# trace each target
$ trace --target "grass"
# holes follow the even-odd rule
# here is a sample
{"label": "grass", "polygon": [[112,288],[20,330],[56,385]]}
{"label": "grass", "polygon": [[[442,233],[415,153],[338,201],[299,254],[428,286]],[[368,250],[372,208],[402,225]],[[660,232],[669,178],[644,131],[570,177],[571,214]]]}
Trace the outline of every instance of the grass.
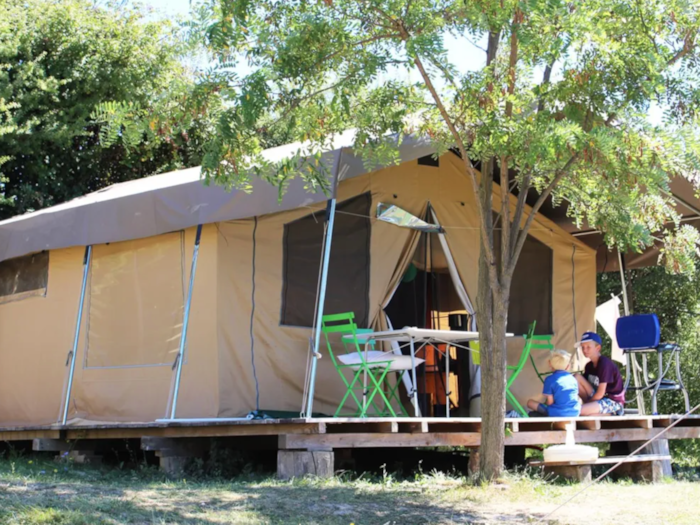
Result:
{"label": "grass", "polygon": [[398,479],[389,473],[371,477],[344,475],[328,480],[310,478],[281,482],[268,475],[250,474],[230,480],[201,477],[171,481],[153,468],[101,468],[58,463],[38,457],[14,457],[0,461],[0,523],[11,525],[48,524],[54,525],[175,524],[375,524],[540,523],[582,525],[626,522],[641,524],[697,524],[697,502],[700,498],[700,481],[670,481],[656,485],[605,482],[591,488],[545,522],[540,520],[579,490],[582,486],[556,483],[529,472],[506,475],[500,483],[490,486],[477,486],[461,476],[418,472],[412,479]]}

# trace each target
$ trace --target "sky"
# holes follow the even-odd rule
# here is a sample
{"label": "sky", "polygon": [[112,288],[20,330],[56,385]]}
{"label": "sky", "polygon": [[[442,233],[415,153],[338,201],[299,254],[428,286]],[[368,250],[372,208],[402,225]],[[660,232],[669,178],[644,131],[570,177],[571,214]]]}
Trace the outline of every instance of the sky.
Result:
{"label": "sky", "polygon": [[[444,40],[450,62],[460,66],[461,72],[478,70],[485,65],[485,53],[475,45],[466,43],[467,48],[465,50],[465,40],[449,36]],[[179,16],[186,17],[190,8],[190,0],[142,0],[142,4],[153,9],[153,17],[173,18]],[[418,74],[415,70],[410,73],[402,69],[400,73],[396,70],[380,77],[379,82],[389,80],[393,77],[401,80],[415,82],[419,80]],[[652,105],[648,112],[650,123],[659,124],[662,118],[662,109],[656,105]]]}
{"label": "sky", "polygon": [[[469,70],[477,70],[485,65],[485,53],[480,49],[473,45],[467,43],[468,49],[464,50],[465,42],[463,39],[458,40],[452,37],[448,36],[445,41],[446,46],[450,60],[454,64],[459,64],[463,68],[463,72]],[[141,3],[147,7],[153,8],[153,17],[168,17],[187,16],[190,6],[190,0],[143,0]],[[419,80],[416,71],[415,76],[411,74],[408,80],[415,81]],[[402,79],[407,80],[407,73],[402,73]],[[396,74],[396,72],[387,76],[387,79]]]}
{"label": "sky", "polygon": [[170,16],[185,15],[189,12],[190,0],[146,0],[141,3],[147,7],[151,7],[166,16]]}

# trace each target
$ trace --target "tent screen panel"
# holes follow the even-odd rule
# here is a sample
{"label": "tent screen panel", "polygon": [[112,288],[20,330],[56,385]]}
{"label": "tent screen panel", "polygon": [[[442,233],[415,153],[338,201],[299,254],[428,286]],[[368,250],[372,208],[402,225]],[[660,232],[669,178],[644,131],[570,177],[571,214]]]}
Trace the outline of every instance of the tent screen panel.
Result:
{"label": "tent screen panel", "polygon": [[83,367],[92,368],[161,365],[172,365],[178,350],[181,332],[184,303],[184,240],[182,231],[144,239],[94,246],[87,309],[87,345]]}
{"label": "tent screen panel", "polygon": [[[536,320],[536,333],[544,335],[553,333],[552,307],[553,275],[553,250],[528,234],[514,272],[511,287],[508,315],[508,331],[517,334],[526,334],[531,323]],[[500,235],[494,235],[495,256],[500,262]]]}
{"label": "tent screen panel", "polygon": [[[367,327],[369,320],[370,245],[371,226],[369,217],[371,209],[371,194],[366,193],[337,204],[332,242],[324,314],[354,312],[358,326]],[[314,315],[319,278],[326,211],[324,209],[285,225],[284,232],[283,293],[281,320],[282,325],[310,327],[314,324]]]}
{"label": "tent screen panel", "polygon": [[49,252],[47,251],[6,260],[0,263],[0,304],[32,296],[42,296],[46,295],[48,280]]}

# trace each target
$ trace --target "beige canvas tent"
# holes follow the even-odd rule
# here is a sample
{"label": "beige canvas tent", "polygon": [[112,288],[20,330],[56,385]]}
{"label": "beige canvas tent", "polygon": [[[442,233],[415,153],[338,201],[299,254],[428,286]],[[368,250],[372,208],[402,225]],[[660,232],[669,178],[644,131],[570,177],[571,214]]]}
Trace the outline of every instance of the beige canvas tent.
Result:
{"label": "beige canvas tent", "polygon": [[[300,412],[308,368],[309,346],[317,288],[326,195],[306,192],[300,180],[293,183],[280,203],[275,189],[258,180],[251,194],[202,185],[197,168],[125,183],[49,209],[0,222],[0,425],[7,427],[56,423],[66,389],[66,358],[74,343],[86,245],[92,246],[68,416],[73,425],[85,421],[140,422],[164,418],[172,389],[174,360],[179,346],[197,224],[203,224],[177,409],[179,418],[240,417],[257,408]],[[338,170],[338,201],[325,312],[352,310],[366,326],[387,326],[386,311],[411,261],[420,266],[420,233],[375,219],[378,203],[392,204],[422,219],[429,207],[445,232],[425,270],[450,276],[473,305],[476,299],[479,241],[475,198],[459,157],[449,152],[432,162],[430,144],[415,139],[401,145],[401,164],[369,171],[348,150],[352,137],[341,136],[322,159]],[[543,216],[536,217],[514,289],[512,319],[520,325],[537,315],[544,330],[554,333],[556,346],[571,350],[578,335],[594,327],[596,252]],[[314,410],[332,414],[344,390],[328,358],[319,360]],[[516,382],[515,393],[522,401],[542,387],[529,367]],[[509,344],[509,360],[516,362],[524,341],[518,337]],[[294,148],[284,147],[266,152],[272,160],[289,154]],[[463,299],[449,310],[468,310]],[[545,369],[546,355],[537,355],[538,364]],[[494,193],[495,207],[500,203],[497,186]]]}

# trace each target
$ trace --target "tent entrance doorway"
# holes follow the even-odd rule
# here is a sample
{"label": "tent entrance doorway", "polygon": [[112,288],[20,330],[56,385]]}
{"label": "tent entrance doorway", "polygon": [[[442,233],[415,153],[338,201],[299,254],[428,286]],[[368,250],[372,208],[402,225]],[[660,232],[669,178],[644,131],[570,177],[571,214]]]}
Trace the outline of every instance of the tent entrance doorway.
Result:
{"label": "tent entrance doorway", "polygon": [[[413,326],[423,328],[446,330],[469,330],[469,316],[458,294],[448,266],[448,260],[435,233],[420,233],[421,237],[411,262],[385,311],[393,327]],[[425,362],[417,368],[417,386],[420,412],[423,417],[444,417],[446,413],[446,403],[450,403],[450,414],[465,417],[469,415],[471,376],[470,368],[471,352],[440,344],[435,346],[427,345],[417,352],[416,357],[424,358]],[[449,384],[446,384],[446,354],[450,359]],[[408,353],[407,347],[403,352]]]}

